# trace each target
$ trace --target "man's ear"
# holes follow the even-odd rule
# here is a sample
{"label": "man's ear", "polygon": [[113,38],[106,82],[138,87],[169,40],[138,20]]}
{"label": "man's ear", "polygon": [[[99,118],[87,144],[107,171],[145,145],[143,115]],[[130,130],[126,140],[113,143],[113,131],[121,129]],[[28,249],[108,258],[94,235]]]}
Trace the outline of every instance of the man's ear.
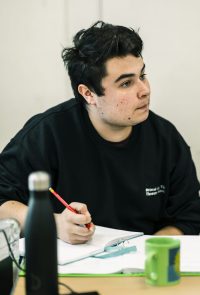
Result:
{"label": "man's ear", "polygon": [[92,92],[87,86],[83,84],[79,84],[78,87],[78,91],[85,99],[87,103],[91,105],[95,105],[96,103],[95,97],[96,97],[95,93]]}

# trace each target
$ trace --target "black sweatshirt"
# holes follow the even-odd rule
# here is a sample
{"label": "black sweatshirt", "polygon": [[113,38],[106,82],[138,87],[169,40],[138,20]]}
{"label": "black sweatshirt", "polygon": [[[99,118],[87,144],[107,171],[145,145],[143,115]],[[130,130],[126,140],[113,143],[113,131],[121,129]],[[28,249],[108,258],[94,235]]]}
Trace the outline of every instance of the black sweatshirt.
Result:
{"label": "black sweatshirt", "polygon": [[[177,227],[186,234],[200,234],[200,209],[199,186],[194,165],[191,156],[190,149],[176,129],[171,123],[150,111],[149,116],[147,120],[133,127],[133,131],[128,139],[119,143],[109,142],[101,138],[91,123],[87,112],[82,105],[72,99],[31,118],[5,148],[0,156],[0,200],[1,204],[8,200],[17,200],[27,205],[29,197],[27,183],[28,176],[32,171],[42,170],[50,173],[52,182],[51,186],[69,203],[73,201],[86,203],[94,223],[98,225],[134,231],[142,231],[146,234],[152,234],[163,227],[169,225]],[[55,212],[62,212],[65,208],[54,196],[50,195]]]}

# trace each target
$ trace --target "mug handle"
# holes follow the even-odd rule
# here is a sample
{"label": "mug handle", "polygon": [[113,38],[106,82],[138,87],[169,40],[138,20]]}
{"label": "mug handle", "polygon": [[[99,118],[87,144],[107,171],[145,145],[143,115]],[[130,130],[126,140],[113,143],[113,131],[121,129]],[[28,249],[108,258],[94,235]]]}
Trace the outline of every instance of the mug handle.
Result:
{"label": "mug handle", "polygon": [[148,279],[149,278],[151,280],[155,281],[159,278],[158,277],[156,273],[156,259],[157,255],[155,251],[154,253],[153,251],[148,254],[147,255],[145,262],[145,273]]}

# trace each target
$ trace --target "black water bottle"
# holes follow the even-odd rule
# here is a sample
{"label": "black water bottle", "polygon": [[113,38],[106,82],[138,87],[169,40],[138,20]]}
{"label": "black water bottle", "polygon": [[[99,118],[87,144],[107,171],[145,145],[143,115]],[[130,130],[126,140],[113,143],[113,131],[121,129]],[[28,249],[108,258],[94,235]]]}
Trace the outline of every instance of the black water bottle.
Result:
{"label": "black water bottle", "polygon": [[58,295],[57,272],[57,239],[56,226],[52,207],[49,196],[50,178],[46,172],[38,171],[40,172],[35,172],[29,175],[28,183],[30,195],[29,205],[25,227],[25,239],[26,271],[26,295]]}

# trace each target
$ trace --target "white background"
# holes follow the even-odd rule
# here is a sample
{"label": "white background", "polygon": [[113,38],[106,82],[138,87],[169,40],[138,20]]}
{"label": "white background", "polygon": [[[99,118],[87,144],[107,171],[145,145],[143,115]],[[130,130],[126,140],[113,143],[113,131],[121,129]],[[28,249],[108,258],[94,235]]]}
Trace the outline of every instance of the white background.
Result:
{"label": "white background", "polygon": [[128,26],[138,29],[144,43],[144,50],[143,55],[146,65],[148,77],[152,87],[151,104],[151,109],[172,122],[181,133],[191,148],[194,160],[200,176],[200,76],[199,72],[200,60],[200,0],[125,0],[121,1],[113,0],[6,0],[0,0],[0,151],[31,116],[63,101],[73,96],[70,84],[61,57],[61,48],[72,45],[72,36],[80,29],[89,27],[93,23],[100,19],[110,23]]}

